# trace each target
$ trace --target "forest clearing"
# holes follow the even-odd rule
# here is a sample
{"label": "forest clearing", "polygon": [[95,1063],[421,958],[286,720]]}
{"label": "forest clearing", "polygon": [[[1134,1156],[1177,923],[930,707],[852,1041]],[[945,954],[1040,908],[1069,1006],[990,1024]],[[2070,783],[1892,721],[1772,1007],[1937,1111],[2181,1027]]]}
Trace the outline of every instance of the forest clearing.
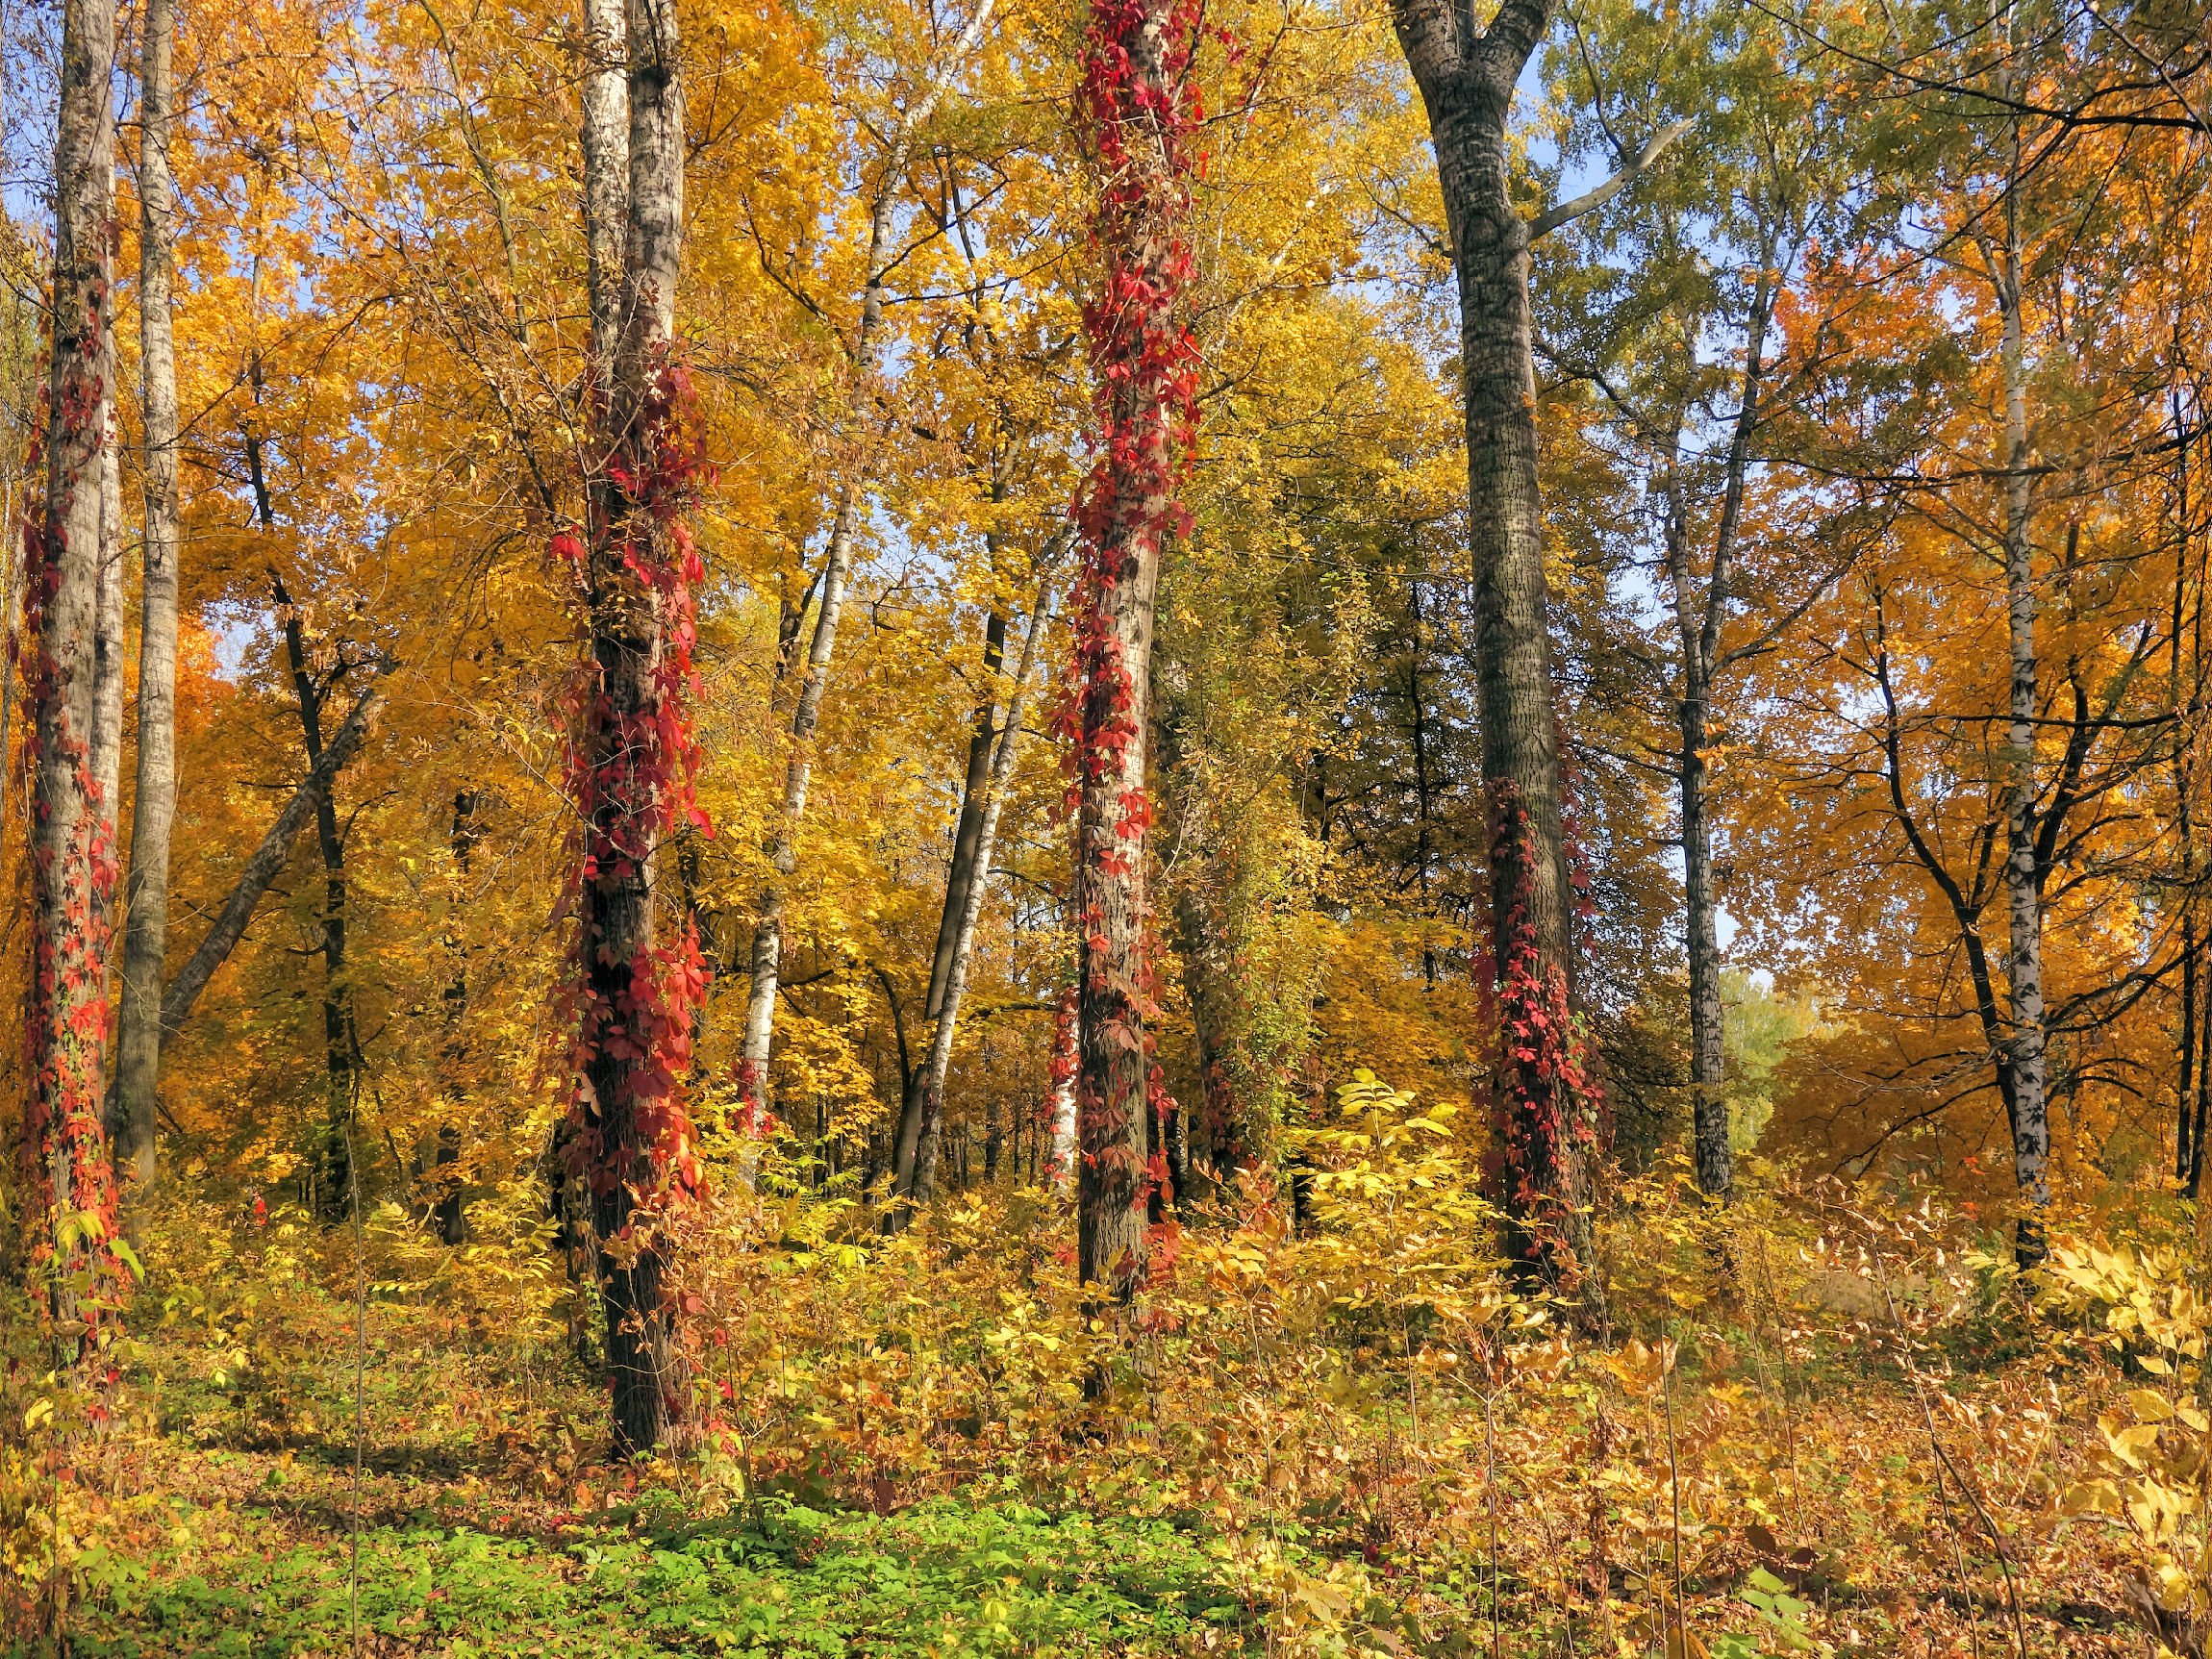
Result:
{"label": "forest clearing", "polygon": [[2212,1643],[2212,1244],[2199,1205],[2212,1109],[2212,488],[2205,418],[2212,23],[2199,0],[27,0],[0,16],[0,1654],[43,1655],[1246,1655],[1258,1659],[2204,1656]]}

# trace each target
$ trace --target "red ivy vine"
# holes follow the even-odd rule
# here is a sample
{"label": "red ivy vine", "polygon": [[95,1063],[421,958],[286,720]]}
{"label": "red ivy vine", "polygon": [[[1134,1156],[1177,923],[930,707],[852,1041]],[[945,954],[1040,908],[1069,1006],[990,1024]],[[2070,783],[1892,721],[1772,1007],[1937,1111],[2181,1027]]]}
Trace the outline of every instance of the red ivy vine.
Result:
{"label": "red ivy vine", "polygon": [[[96,1336],[104,1316],[115,1306],[123,1269],[114,1248],[117,1190],[103,1123],[104,1065],[111,1012],[105,987],[118,870],[113,823],[89,762],[88,734],[72,731],[63,703],[64,689],[48,624],[60,593],[67,547],[63,532],[75,483],[65,479],[43,514],[23,527],[25,595],[21,634],[11,642],[13,666],[23,669],[33,712],[25,742],[25,773],[70,772],[82,808],[59,847],[48,842],[51,807],[42,791],[35,793],[34,885],[42,891],[60,877],[60,913],[42,916],[35,930],[23,1028],[26,1068],[30,1078],[23,1144],[32,1184],[58,1225],[40,1233],[34,1249],[34,1265],[55,1278],[54,1305],[66,1323],[59,1335],[71,1346]],[[65,435],[98,430],[103,420],[102,305],[94,303],[87,331],[60,381],[59,423]],[[47,458],[43,434],[35,432],[28,464],[34,475]]]}
{"label": "red ivy vine", "polygon": [[[1098,1032],[1086,1041],[1142,1053],[1149,1111],[1171,1111],[1153,1051],[1155,980],[1145,929],[1143,860],[1152,806],[1131,751],[1142,746],[1136,678],[1144,666],[1129,661],[1128,587],[1190,523],[1180,500],[1194,426],[1197,354],[1179,302],[1193,271],[1190,250],[1180,232],[1201,108],[1188,72],[1202,15],[1198,0],[1093,0],[1074,110],[1100,184],[1091,233],[1103,260],[1102,282],[1083,313],[1096,422],[1093,463],[1074,510],[1083,554],[1071,602],[1073,661],[1054,729],[1067,744],[1068,809],[1084,842],[1101,832],[1108,844],[1078,849],[1099,884],[1119,883],[1128,893],[1139,941],[1135,962],[1116,962],[1094,895],[1075,919]],[[1077,1111],[1082,1142],[1103,1191],[1127,1191],[1133,1207],[1148,1201],[1148,1184],[1129,1146],[1129,1103],[1102,1098],[1097,1078],[1077,1071]],[[1094,813],[1098,827],[1082,825],[1082,797],[1117,785],[1119,794]]]}
{"label": "red ivy vine", "polygon": [[1536,854],[1527,813],[1506,785],[1493,781],[1495,828],[1491,867],[1493,880],[1515,880],[1521,890],[1501,911],[1501,938],[1495,942],[1496,1056],[1492,1088],[1500,1196],[1517,1224],[1518,1244],[1533,1259],[1549,1257],[1560,1247],[1569,1207],[1588,1196],[1577,1190],[1576,1170],[1590,1168],[1598,1150],[1601,1093],[1592,1072],[1586,1033],[1571,1010],[1564,967],[1546,960],[1526,906],[1525,883]]}
{"label": "red ivy vine", "polygon": [[[690,712],[700,686],[693,666],[696,588],[704,569],[685,516],[708,480],[690,377],[681,364],[664,361],[650,372],[631,441],[607,463],[604,489],[593,491],[588,524],[555,534],[550,548],[593,616],[595,632],[628,633],[649,642],[642,680],[611,671],[598,652],[590,653],[568,702],[572,737],[566,759],[566,787],[583,829],[577,894],[583,916],[571,985],[571,1167],[602,1194],[626,1182],[647,1215],[696,1196],[702,1177],[686,1099],[695,1013],[704,1000],[708,975],[690,916],[667,943],[635,949],[624,973],[594,972],[615,966],[599,894],[633,880],[682,828],[712,829],[694,795],[700,753]],[[594,1067],[616,1079],[616,1098],[601,1101],[589,1077]]]}

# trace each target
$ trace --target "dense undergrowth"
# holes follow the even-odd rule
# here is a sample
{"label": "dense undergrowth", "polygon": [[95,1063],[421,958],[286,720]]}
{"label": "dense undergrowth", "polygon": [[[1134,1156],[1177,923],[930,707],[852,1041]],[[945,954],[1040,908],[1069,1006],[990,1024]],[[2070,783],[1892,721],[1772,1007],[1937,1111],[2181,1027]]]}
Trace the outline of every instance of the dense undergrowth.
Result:
{"label": "dense undergrowth", "polygon": [[135,1218],[150,1265],[98,1401],[58,1392],[26,1334],[11,1352],[1,1498],[12,1653],[286,1655],[354,1650],[381,1654],[1426,1654],[2143,1653],[2149,1641],[2201,1650],[2203,1420],[2194,1404],[2204,1325],[2178,1253],[2065,1245],[2033,1286],[1931,1199],[1756,1178],[1723,1214],[1665,1174],[1612,1194],[1602,1230],[1618,1324],[1606,1341],[1578,1341],[1490,1261],[1493,1224],[1448,1124],[1366,1081],[1300,1149],[1319,1170],[1302,1222],[1280,1193],[1250,1183],[1169,1230],[1150,1292],[1126,1322],[1088,1320],[1072,1274],[1064,1202],[1039,1189],[949,1202],[893,1240],[836,1196],[716,1197],[700,1215],[685,1264],[698,1439],[685,1454],[645,1468],[609,1461],[601,1403],[575,1350],[570,1290],[537,1225],[483,1209],[476,1243],[448,1251],[395,1208],[371,1217],[361,1237],[187,1184],[158,1194]]}

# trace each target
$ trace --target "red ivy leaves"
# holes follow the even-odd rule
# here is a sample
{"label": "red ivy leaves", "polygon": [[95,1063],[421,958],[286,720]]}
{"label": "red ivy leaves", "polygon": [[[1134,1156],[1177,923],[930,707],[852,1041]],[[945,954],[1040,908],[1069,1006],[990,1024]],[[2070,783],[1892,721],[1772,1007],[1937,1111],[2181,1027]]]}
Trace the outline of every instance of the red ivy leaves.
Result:
{"label": "red ivy leaves", "polygon": [[[582,826],[579,883],[627,883],[682,828],[712,829],[694,795],[700,754],[690,713],[699,686],[693,664],[696,587],[705,573],[685,516],[711,474],[699,443],[692,385],[682,364],[664,361],[651,374],[629,452],[608,462],[606,491],[594,493],[590,524],[555,533],[548,550],[595,611],[649,616],[638,634],[654,641],[641,690],[619,686],[597,655],[588,658],[570,700],[573,737],[567,753],[566,787]],[[593,968],[608,967],[611,944],[591,919],[581,929],[569,995],[574,1011],[572,1155],[597,1193],[630,1181],[641,1202],[657,1209],[695,1197],[702,1178],[685,1099],[695,1011],[703,1003],[708,974],[689,917],[673,942],[634,952],[613,993],[593,989]],[[600,1055],[616,1062],[619,1099],[600,1102],[586,1082],[587,1068]],[[628,1133],[607,1133],[618,1113]]]}
{"label": "red ivy leaves", "polygon": [[[62,1260],[58,1233],[41,1233],[35,1256],[41,1269],[81,1277],[63,1301],[83,1328],[63,1335],[93,1337],[124,1276],[111,1241],[115,1237],[115,1179],[103,1123],[104,1059],[111,1019],[105,983],[118,870],[113,822],[89,765],[88,735],[71,731],[61,708],[65,688],[45,624],[62,584],[69,497],[63,495],[25,527],[22,545],[26,578],[22,635],[13,642],[16,665],[24,669],[33,710],[25,748],[26,771],[68,770],[83,808],[58,849],[37,838],[35,882],[43,890],[60,874],[61,912],[36,927],[23,1029],[29,1093],[22,1144],[32,1185],[51,1211],[90,1223],[69,1262]],[[98,304],[60,384],[63,430],[79,435],[102,421],[103,350]],[[44,459],[43,434],[33,433],[31,470]],[[39,752],[49,724],[60,735],[55,753]],[[41,833],[50,808],[37,802]]]}
{"label": "red ivy leaves", "polygon": [[[1104,261],[1094,296],[1083,310],[1095,417],[1093,463],[1073,511],[1083,556],[1071,602],[1072,664],[1054,727],[1067,744],[1067,811],[1075,818],[1088,876],[1077,887],[1116,884],[1126,892],[1140,937],[1136,963],[1111,961],[1103,916],[1093,895],[1075,920],[1098,1029],[1092,1041],[1136,1054],[1145,1079],[1146,1107],[1156,1115],[1172,1109],[1152,1054],[1152,955],[1144,928],[1144,846],[1152,808],[1131,752],[1142,742],[1135,665],[1129,659],[1125,588],[1190,521],[1180,500],[1194,429],[1197,353],[1180,305],[1193,262],[1181,231],[1201,109],[1188,73],[1201,20],[1198,0],[1092,0],[1074,111],[1099,179],[1091,235]],[[1129,1143],[1131,1102],[1109,1099],[1070,1054],[1082,1144],[1103,1187],[1144,1205],[1151,1185]],[[1081,799],[1100,788],[1113,792],[1085,824]]]}
{"label": "red ivy leaves", "polygon": [[[1586,1036],[1571,1006],[1562,966],[1545,961],[1523,898],[1516,895],[1502,940],[1496,941],[1496,1051],[1493,1088],[1501,1196],[1532,1250],[1543,1251],[1555,1245],[1568,1205],[1574,1201],[1567,1172],[1597,1152],[1600,1091],[1590,1069]],[[1494,880],[1524,879],[1536,857],[1527,814],[1506,785],[1493,781],[1496,826],[1491,867]]]}

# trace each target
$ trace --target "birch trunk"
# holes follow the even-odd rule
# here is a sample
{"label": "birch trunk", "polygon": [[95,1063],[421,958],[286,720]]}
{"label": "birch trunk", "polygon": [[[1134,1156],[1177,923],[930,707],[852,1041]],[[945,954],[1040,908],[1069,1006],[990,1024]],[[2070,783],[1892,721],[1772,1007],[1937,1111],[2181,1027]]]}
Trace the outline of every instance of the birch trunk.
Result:
{"label": "birch trunk", "polygon": [[113,885],[114,849],[100,837],[101,805],[91,774],[105,403],[111,359],[103,330],[111,283],[109,191],[115,136],[111,73],[114,44],[113,0],[63,0],[56,156],[56,218],[48,404],[46,501],[30,600],[38,621],[31,683],[37,766],[33,802],[33,985],[27,1046],[32,1084],[26,1124],[44,1184],[53,1258],[52,1296],[65,1361],[73,1363],[96,1313],[81,1305],[79,1289],[112,1270],[97,1230],[112,1227],[113,1173],[102,1122],[108,942],[101,918]]}
{"label": "birch trunk", "polygon": [[587,403],[592,407],[608,393],[623,325],[621,294],[628,213],[628,112],[624,0],[584,0],[581,148],[583,157],[588,303],[590,317],[590,355],[587,364]]}
{"label": "birch trunk", "polygon": [[[111,389],[102,411],[103,446],[100,472],[101,523],[93,648],[94,666],[94,708],[89,765],[98,798],[98,838],[119,852],[119,805],[125,682],[124,597],[120,471],[116,439],[116,411],[112,390],[118,362],[112,340],[113,310],[102,320],[102,333],[109,341],[104,378]],[[98,921],[111,945],[109,968],[113,968],[114,891],[112,883],[94,899]],[[112,176],[107,204],[112,215],[113,197]]]}
{"label": "birch trunk", "polygon": [[171,309],[175,202],[169,152],[173,113],[174,0],[146,0],[142,28],[139,191],[141,212],[139,297],[145,440],[141,615],[136,776],[119,1016],[118,1057],[110,1128],[120,1168],[135,1181],[151,1182],[157,1171],[156,1114],[167,924],[170,843],[175,805],[175,687],[178,594],[177,403]]}
{"label": "birch trunk", "polygon": [[2017,189],[2007,187],[2005,242],[1996,276],[2001,325],[2001,365],[2004,407],[2004,553],[2010,675],[2006,765],[2007,851],[2005,873],[2009,932],[2007,1038],[2013,1082],[2011,1121],[2016,1183],[2023,1209],[2016,1224],[2016,1258],[2023,1268],[2038,1265],[2046,1253],[2043,1218],[2049,1202],[2047,1032],[2042,963],[2043,876],[2038,846],[2038,773],[2036,748],[2039,680],[2036,635],[2037,606],[2033,566],[2023,320],[2023,257]]}
{"label": "birch trunk", "polygon": [[[579,901],[587,1014],[583,1053],[591,1146],[591,1206],[615,1440],[623,1453],[649,1452],[681,1424],[688,1385],[666,1280],[668,1261],[659,1216],[681,1154],[659,1130],[662,1055],[647,1018],[654,993],[635,979],[660,944],[659,842],[673,776],[646,776],[631,737],[663,710],[660,668],[667,646],[663,597],[639,576],[627,541],[645,543],[647,560],[666,560],[671,530],[619,482],[659,476],[684,223],[685,112],[678,22],[672,0],[629,0],[625,16],[628,109],[626,237],[616,351],[595,448],[605,459],[589,481],[595,500],[588,579],[593,691],[583,740],[585,767],[612,782],[596,797],[587,828],[587,867]],[[588,151],[587,201],[604,205],[614,200],[605,149]]]}
{"label": "birch trunk", "polygon": [[[923,1014],[930,1021],[940,1018],[960,934],[968,891],[975,875],[998,711],[993,696],[987,696],[976,706],[952,850]],[[921,1141],[925,1070],[919,1068],[906,1074],[894,1154],[893,1192],[898,1196],[913,1196],[917,1154]],[[1005,618],[994,610],[987,620],[983,663],[985,674],[994,680],[1002,666]]]}

